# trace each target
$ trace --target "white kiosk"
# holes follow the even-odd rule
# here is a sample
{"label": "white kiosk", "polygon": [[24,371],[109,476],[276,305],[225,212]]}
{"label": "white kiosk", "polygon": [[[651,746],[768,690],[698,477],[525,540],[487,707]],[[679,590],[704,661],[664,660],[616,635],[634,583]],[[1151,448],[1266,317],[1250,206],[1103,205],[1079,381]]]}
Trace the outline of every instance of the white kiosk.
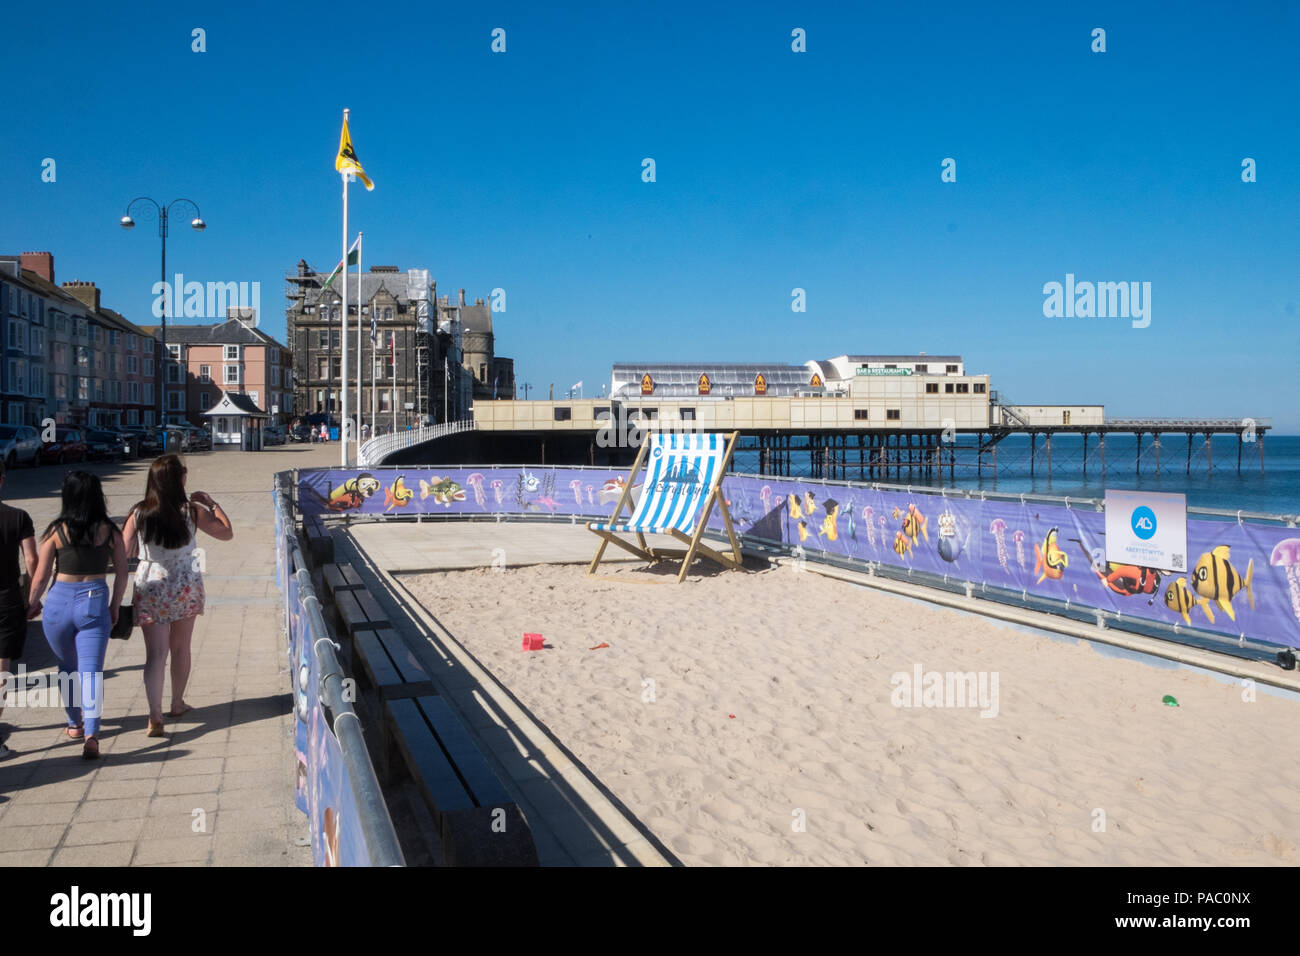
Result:
{"label": "white kiosk", "polygon": [[203,415],[211,421],[213,451],[222,448],[254,451],[263,449],[263,427],[270,417],[246,393],[226,392],[216,406]]}

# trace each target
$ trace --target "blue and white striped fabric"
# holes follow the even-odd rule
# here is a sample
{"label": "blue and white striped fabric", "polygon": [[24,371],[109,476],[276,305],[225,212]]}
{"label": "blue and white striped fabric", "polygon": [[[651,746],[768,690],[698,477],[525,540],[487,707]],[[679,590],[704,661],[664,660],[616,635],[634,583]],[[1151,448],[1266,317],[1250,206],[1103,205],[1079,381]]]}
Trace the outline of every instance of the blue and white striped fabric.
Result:
{"label": "blue and white striped fabric", "polygon": [[594,531],[659,533],[673,528],[687,535],[692,533],[711,488],[720,475],[727,443],[725,434],[681,433],[651,433],[641,497],[627,523],[592,523],[587,526]]}

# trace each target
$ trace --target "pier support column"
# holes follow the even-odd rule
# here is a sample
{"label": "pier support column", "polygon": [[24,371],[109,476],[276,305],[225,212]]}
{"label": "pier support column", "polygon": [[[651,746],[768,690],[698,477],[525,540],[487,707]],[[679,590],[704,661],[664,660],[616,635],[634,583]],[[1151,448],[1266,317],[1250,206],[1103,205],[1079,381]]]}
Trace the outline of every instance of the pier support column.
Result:
{"label": "pier support column", "polygon": [[1190,476],[1190,465],[1192,450],[1193,434],[1189,431],[1187,435],[1187,449],[1186,474]]}
{"label": "pier support column", "polygon": [[1106,462],[1105,457],[1106,437],[1105,433],[1101,433],[1099,437],[1099,448],[1101,455],[1101,464],[1103,483],[1106,479]]}
{"label": "pier support column", "polygon": [[1207,461],[1210,475],[1212,476],[1213,469],[1212,452],[1212,433],[1206,433]]}
{"label": "pier support column", "polygon": [[1138,431],[1136,435],[1135,474],[1140,477],[1141,455],[1141,446],[1142,432]]}
{"label": "pier support column", "polygon": [[1086,480],[1087,474],[1088,441],[1088,434],[1085,430],[1083,433],[1083,475]]}
{"label": "pier support column", "polygon": [[1238,435],[1237,462],[1237,473],[1240,477],[1241,471],[1241,461],[1243,440],[1240,433]]}
{"label": "pier support column", "polygon": [[1031,478],[1034,477],[1035,470],[1036,448],[1036,432],[1030,432],[1031,440]]}
{"label": "pier support column", "polygon": [[1049,481],[1049,485],[1052,475],[1052,433],[1048,432],[1045,436],[1045,447],[1047,454],[1047,474]]}
{"label": "pier support column", "polygon": [[1161,472],[1160,455],[1160,433],[1153,433],[1153,445],[1155,450],[1156,468],[1157,477],[1159,477]]}
{"label": "pier support column", "polygon": [[1264,432],[1260,431],[1257,436],[1257,442],[1259,446],[1259,453],[1261,476],[1265,475],[1264,443]]}

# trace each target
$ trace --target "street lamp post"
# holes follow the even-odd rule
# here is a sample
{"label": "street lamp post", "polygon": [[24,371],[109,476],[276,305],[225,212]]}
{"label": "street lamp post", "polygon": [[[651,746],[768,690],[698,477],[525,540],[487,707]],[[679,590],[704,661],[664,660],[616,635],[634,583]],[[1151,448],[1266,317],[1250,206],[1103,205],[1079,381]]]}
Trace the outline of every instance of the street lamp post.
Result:
{"label": "street lamp post", "polygon": [[520,383],[520,387],[522,387],[524,391],[525,395],[525,401],[529,400],[528,399],[528,394],[529,390],[533,387],[531,383],[523,382],[525,383]]}
{"label": "street lamp post", "polygon": [[152,215],[157,217],[159,235],[161,242],[161,262],[160,277],[163,284],[161,323],[162,349],[162,359],[158,401],[158,426],[162,427],[164,452],[167,445],[167,431],[165,426],[167,374],[169,355],[166,338],[166,329],[168,302],[183,294],[183,290],[172,290],[170,295],[166,294],[168,280],[166,272],[166,244],[170,210],[181,203],[193,207],[194,215],[189,225],[196,231],[202,232],[206,227],[196,203],[188,199],[180,198],[164,205],[149,197],[138,197],[129,203],[125,214],[120,221],[121,226],[130,231],[136,224],[131,214],[132,208],[139,204],[145,221]]}

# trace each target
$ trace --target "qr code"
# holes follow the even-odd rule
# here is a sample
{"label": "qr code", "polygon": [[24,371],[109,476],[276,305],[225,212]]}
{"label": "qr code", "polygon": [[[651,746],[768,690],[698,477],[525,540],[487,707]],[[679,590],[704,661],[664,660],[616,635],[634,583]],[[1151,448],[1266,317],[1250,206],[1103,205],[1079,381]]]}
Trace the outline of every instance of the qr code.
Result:
{"label": "qr code", "polygon": [[1185,560],[1184,555],[1176,553],[1172,555],[1172,566],[1173,570],[1185,570]]}

